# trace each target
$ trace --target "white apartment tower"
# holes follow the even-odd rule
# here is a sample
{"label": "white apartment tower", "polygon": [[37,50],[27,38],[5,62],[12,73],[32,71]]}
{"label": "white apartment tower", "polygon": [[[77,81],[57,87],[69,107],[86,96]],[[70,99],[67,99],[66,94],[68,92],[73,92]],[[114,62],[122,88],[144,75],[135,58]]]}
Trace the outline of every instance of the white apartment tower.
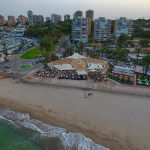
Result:
{"label": "white apartment tower", "polygon": [[77,43],[79,42],[88,43],[88,23],[86,18],[82,18],[82,16],[80,17],[79,15],[77,18],[73,19],[72,24],[72,40],[73,42],[77,42]]}
{"label": "white apartment tower", "polygon": [[88,35],[91,36],[92,34],[92,22],[94,18],[94,11],[92,10],[87,10],[86,13],[86,18],[88,22]]}
{"label": "white apartment tower", "polygon": [[51,22],[53,23],[57,23],[61,21],[61,15],[55,14],[51,14]]}
{"label": "white apartment tower", "polygon": [[111,20],[108,20],[103,17],[100,18],[95,20],[94,25],[94,39],[98,42],[105,42],[109,40],[111,35]]}
{"label": "white apartment tower", "polygon": [[122,17],[120,18],[119,19],[115,21],[115,28],[114,33],[116,37],[118,37],[122,34],[125,34],[129,36],[130,37],[131,37],[133,29],[132,30],[133,20],[127,19],[123,17]]}
{"label": "white apartment tower", "polygon": [[27,13],[28,15],[29,25],[34,25],[33,14],[33,13],[30,9]]}

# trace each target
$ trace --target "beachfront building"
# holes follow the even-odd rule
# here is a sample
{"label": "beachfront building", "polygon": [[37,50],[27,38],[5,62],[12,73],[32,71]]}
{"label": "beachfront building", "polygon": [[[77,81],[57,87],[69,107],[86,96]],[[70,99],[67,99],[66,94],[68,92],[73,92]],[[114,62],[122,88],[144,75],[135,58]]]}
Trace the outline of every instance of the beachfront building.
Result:
{"label": "beachfront building", "polygon": [[72,24],[72,31],[71,35],[72,37],[72,41],[76,43],[82,42],[84,43],[88,43],[88,23],[86,18],[79,17],[75,19],[73,19]]}
{"label": "beachfront building", "polygon": [[109,40],[111,35],[111,20],[108,20],[103,17],[100,18],[95,20],[94,27],[94,37],[95,41],[100,42],[105,42]]}
{"label": "beachfront building", "polygon": [[119,18],[119,19],[115,21],[115,28],[114,32],[116,37],[118,38],[121,34],[125,34],[129,36],[130,37],[131,37],[133,29],[132,27],[133,25],[133,20],[127,19],[123,17]]}
{"label": "beachfront building", "polygon": [[73,79],[77,77],[79,79],[84,79],[92,75],[99,77],[103,74],[103,75],[106,74],[106,73],[108,69],[108,62],[104,60],[101,60],[88,57],[83,56],[77,53],[72,54],[74,55],[65,58],[59,59],[61,60],[54,61],[48,64],[49,66],[57,72],[57,76],[58,78],[62,78]]}
{"label": "beachfront building", "polygon": [[123,66],[114,66],[114,67],[112,71],[112,75],[114,79],[115,78],[119,81],[123,80],[129,83],[136,85],[136,78],[135,69],[133,68],[131,68]]}

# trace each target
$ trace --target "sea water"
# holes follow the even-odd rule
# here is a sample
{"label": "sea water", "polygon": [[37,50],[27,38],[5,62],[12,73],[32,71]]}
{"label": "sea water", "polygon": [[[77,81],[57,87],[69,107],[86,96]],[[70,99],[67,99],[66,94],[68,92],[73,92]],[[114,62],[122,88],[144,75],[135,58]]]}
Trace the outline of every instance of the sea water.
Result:
{"label": "sea water", "polygon": [[9,123],[2,120],[0,120],[0,150],[41,150],[41,148],[35,144],[30,140],[24,136],[20,133],[16,131],[13,127],[8,124]]}
{"label": "sea water", "polygon": [[0,150],[110,150],[100,145],[96,144],[90,139],[79,133],[73,133],[71,132],[67,133],[66,129],[49,125],[42,122],[38,120],[32,119],[30,118],[29,114],[25,113],[19,113],[12,111],[8,109],[0,109]]}

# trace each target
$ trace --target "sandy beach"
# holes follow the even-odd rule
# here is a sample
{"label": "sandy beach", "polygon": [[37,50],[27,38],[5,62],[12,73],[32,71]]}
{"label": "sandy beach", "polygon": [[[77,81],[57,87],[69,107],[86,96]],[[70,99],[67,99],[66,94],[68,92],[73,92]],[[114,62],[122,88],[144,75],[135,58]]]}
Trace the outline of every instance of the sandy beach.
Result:
{"label": "sandy beach", "polygon": [[33,118],[37,119],[49,124],[65,128],[69,131],[74,132],[79,132],[92,139],[96,143],[109,148],[112,150],[150,150],[150,141],[149,143],[150,135],[150,97],[139,96],[110,93],[102,92],[98,91],[94,91],[92,96],[85,98],[85,92],[81,89],[50,87],[52,86],[37,85],[17,83],[10,79],[2,79],[0,82],[0,107],[8,107],[16,111],[29,113]]}

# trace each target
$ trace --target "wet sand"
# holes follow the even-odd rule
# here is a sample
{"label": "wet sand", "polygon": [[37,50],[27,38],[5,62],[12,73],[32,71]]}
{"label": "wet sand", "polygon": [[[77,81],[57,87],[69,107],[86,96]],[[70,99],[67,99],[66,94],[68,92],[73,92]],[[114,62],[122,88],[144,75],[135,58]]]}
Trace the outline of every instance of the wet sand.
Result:
{"label": "wet sand", "polygon": [[94,91],[92,96],[90,96],[87,98],[84,97],[85,92],[82,90],[70,88],[62,88],[55,87],[16,83],[10,79],[2,79],[0,82],[0,107],[8,107],[16,111],[27,112],[34,118],[53,125],[65,128],[72,132],[79,132],[90,138],[95,142],[112,150],[146,150],[150,149],[150,141],[149,143],[150,135],[150,97],[144,97],[128,95],[99,92]]}

